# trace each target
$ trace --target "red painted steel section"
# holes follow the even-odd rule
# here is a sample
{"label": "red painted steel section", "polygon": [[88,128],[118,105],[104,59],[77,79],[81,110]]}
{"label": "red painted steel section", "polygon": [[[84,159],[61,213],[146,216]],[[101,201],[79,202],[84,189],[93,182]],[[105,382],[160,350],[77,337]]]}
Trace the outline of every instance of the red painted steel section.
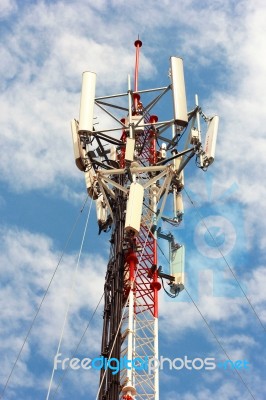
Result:
{"label": "red painted steel section", "polygon": [[[126,257],[125,274],[125,280],[124,295],[126,299],[130,289],[130,282],[135,281],[134,287],[135,303],[135,311],[137,315],[142,312],[149,311],[154,317],[158,318],[158,295],[161,285],[158,281],[157,266],[157,240],[150,230],[151,226],[144,223],[142,223],[139,234],[136,239],[136,246],[140,248],[140,252],[135,253],[131,250]],[[156,128],[152,127],[145,127],[142,133],[135,136],[137,148],[142,149],[139,158],[143,165],[155,165],[157,161],[156,136]],[[133,95],[133,104],[132,115],[142,115],[143,111],[143,106],[141,102],[140,95],[137,93]],[[142,44],[138,39],[135,43],[136,49],[135,84],[134,91],[138,90],[139,49]],[[148,113],[145,113],[144,122],[153,124],[158,121],[158,117],[155,115],[150,116]],[[125,167],[124,153],[125,149],[121,149],[120,154],[119,161],[121,169]],[[122,142],[126,142],[127,135],[124,129],[121,138]],[[144,212],[146,212],[144,205]],[[120,120],[123,122],[126,120]]]}
{"label": "red painted steel section", "polygon": [[131,282],[134,282],[135,278],[135,272],[137,267],[138,259],[136,255],[133,251],[130,251],[126,258],[126,261],[129,265],[129,278]]}

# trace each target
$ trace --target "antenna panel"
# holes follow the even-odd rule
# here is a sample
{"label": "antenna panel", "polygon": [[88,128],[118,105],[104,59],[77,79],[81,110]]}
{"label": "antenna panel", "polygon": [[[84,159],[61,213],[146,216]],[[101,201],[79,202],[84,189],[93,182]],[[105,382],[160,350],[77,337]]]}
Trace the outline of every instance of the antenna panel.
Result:
{"label": "antenna panel", "polygon": [[95,98],[96,78],[96,74],[92,72],[87,71],[83,72],[82,79],[82,85],[80,105],[79,124],[79,133],[83,133],[92,132],[93,128],[94,103]]}
{"label": "antenna panel", "polygon": [[127,161],[132,161],[134,160],[135,144],[135,139],[127,138],[126,142],[126,146],[125,159]]}
{"label": "antenna panel", "polygon": [[215,156],[216,145],[218,129],[219,121],[219,117],[216,115],[210,120],[207,131],[206,135],[205,148],[204,150],[208,159],[208,161],[209,165],[213,163]]}
{"label": "antenna panel", "polygon": [[83,160],[84,160],[85,156],[85,150],[82,148],[79,135],[78,132],[78,123],[74,118],[71,122],[72,137],[74,154],[75,161],[76,165],[81,171],[85,171],[85,164]]}
{"label": "antenna panel", "polygon": [[171,57],[170,60],[171,69],[172,91],[173,96],[174,114],[174,118],[177,125],[183,126],[187,126],[188,122],[187,109],[186,95],[184,75],[183,62],[182,58],[175,57]]}
{"label": "antenna panel", "polygon": [[184,213],[184,208],[182,195],[181,193],[177,193],[176,198],[176,213],[178,216],[182,216]]}
{"label": "antenna panel", "polygon": [[[179,168],[181,163],[181,157],[177,157],[173,160],[174,170],[174,171],[178,171]],[[177,154],[177,152],[174,153]]]}
{"label": "antenna panel", "polygon": [[85,181],[88,195],[94,200],[96,200],[98,197],[97,190],[96,192],[95,185],[95,174],[96,176],[94,169],[92,165],[90,165],[90,167],[88,171],[85,171]]}
{"label": "antenna panel", "polygon": [[185,263],[185,246],[183,245],[178,248],[172,248],[171,251],[170,268],[170,272],[175,278],[175,283],[179,285],[184,285],[185,281],[184,267]]}
{"label": "antenna panel", "polygon": [[102,194],[97,198],[96,203],[96,211],[98,223],[103,224],[106,222],[107,218],[107,209],[106,204],[105,204],[103,199],[103,195]]}
{"label": "antenna panel", "polygon": [[110,153],[109,160],[113,161],[117,161],[117,152],[116,147],[115,145],[111,145],[110,148]]}
{"label": "antenna panel", "polygon": [[142,213],[143,200],[144,196],[144,190],[143,186],[135,182],[133,182],[130,186],[129,195],[127,203],[126,215],[125,228],[126,231],[133,231],[135,235],[139,233]]}
{"label": "antenna panel", "polygon": [[[143,127],[137,126],[137,125],[140,121],[140,125],[144,123],[142,116],[143,115],[134,115],[131,117],[131,121],[135,134],[139,133],[139,134],[143,132]],[[127,132],[129,132],[129,118],[125,118],[125,125],[127,126],[126,131]]]}

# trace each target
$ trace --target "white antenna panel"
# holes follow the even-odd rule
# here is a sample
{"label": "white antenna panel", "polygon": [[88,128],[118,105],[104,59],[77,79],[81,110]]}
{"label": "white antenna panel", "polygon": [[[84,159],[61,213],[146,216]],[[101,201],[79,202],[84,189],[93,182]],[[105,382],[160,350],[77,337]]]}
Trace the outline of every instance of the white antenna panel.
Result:
{"label": "white antenna panel", "polygon": [[184,187],[184,168],[176,178],[176,181],[178,190],[182,190]]}
{"label": "white antenna panel", "polygon": [[127,138],[126,143],[125,160],[128,161],[132,161],[134,160],[135,144],[135,139],[131,138]]}
{"label": "white antenna panel", "polygon": [[188,122],[187,109],[186,95],[185,84],[183,64],[182,58],[175,57],[171,57],[170,60],[171,69],[172,91],[173,96],[174,114],[174,118],[176,123],[181,126],[187,126]]}
{"label": "white antenna panel", "polygon": [[90,169],[87,171],[85,171],[85,181],[88,195],[94,199],[95,200],[99,197],[95,188],[95,177],[96,175],[94,169],[92,165],[90,165]]}
{"label": "white antenna panel", "polygon": [[143,186],[135,182],[133,182],[130,186],[129,195],[127,203],[126,215],[125,228],[126,231],[133,231],[136,236],[139,233],[142,213],[143,200],[144,196],[144,190]]}
{"label": "white antenna panel", "polygon": [[109,160],[113,161],[117,161],[117,154],[116,147],[115,145],[111,145],[110,148],[110,153]]}
{"label": "white antenna panel", "polygon": [[185,275],[184,271],[185,259],[185,246],[183,245],[176,249],[172,249],[171,253],[170,268],[170,272],[175,278],[175,283],[179,285],[184,285],[185,283]]}
{"label": "white antenna panel", "polygon": [[[177,157],[173,160],[174,166],[174,170],[175,172],[178,171],[179,168],[181,163],[181,157]],[[176,153],[177,155],[177,152]]]}
{"label": "white antenna panel", "polygon": [[107,218],[107,208],[105,203],[104,202],[103,196],[102,194],[97,198],[96,203],[96,211],[98,223],[100,223],[102,224],[106,222]]}
{"label": "white antenna panel", "polygon": [[95,97],[96,79],[96,74],[92,72],[87,71],[83,72],[82,79],[82,85],[80,105],[79,124],[79,132],[81,133],[92,132],[93,128],[94,104]]}
{"label": "white antenna panel", "polygon": [[82,147],[80,142],[80,138],[78,132],[78,123],[74,118],[71,122],[72,137],[73,143],[74,155],[76,166],[82,171],[86,170],[85,169],[85,164],[83,160],[85,157],[85,151]]}
{"label": "white antenna panel", "polygon": [[176,214],[179,215],[179,216],[184,214],[184,208],[182,195],[181,193],[177,193],[176,198]]}
{"label": "white antenna panel", "polygon": [[218,128],[219,122],[219,118],[218,116],[214,116],[210,121],[208,125],[208,127],[206,135],[205,148],[204,150],[208,159],[208,161],[209,165],[213,163],[215,156]]}

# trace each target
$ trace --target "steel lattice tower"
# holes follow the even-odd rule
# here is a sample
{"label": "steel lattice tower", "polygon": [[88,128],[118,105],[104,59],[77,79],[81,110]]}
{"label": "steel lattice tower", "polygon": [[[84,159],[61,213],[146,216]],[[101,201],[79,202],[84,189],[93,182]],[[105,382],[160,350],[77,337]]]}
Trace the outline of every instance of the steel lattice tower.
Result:
{"label": "steel lattice tower", "polygon": [[[165,234],[158,225],[163,215],[168,198],[172,197],[173,217],[163,218],[171,224],[178,225],[182,221],[183,205],[181,192],[184,186],[184,168],[192,157],[196,156],[199,168],[206,169],[213,162],[218,125],[218,116],[208,118],[200,109],[196,95],[196,107],[187,113],[185,86],[183,70],[183,59],[176,57],[170,57],[170,83],[167,87],[143,90],[138,90],[139,51],[142,43],[139,39],[135,42],[136,52],[134,91],[128,76],[128,89],[126,93],[95,98],[96,75],[90,71],[83,74],[79,121],[72,120],[72,132],[76,164],[80,170],[84,171],[88,194],[95,200],[100,234],[112,227],[110,255],[104,284],[104,308],[101,357],[109,362],[110,369],[103,366],[101,371],[98,398],[102,400],[124,399],[122,400],[159,400],[159,373],[157,368],[150,372],[147,367],[147,361],[159,359],[158,340],[158,293],[161,287],[158,278],[166,278],[169,282],[170,291],[169,295],[175,297],[184,287],[184,246],[175,243],[172,233]],[[170,120],[158,122],[158,117],[150,112],[168,92],[172,92],[174,116]],[[164,274],[158,266],[157,249],[157,236],[169,240],[170,274]],[[115,127],[97,131],[94,126],[94,105],[96,105],[116,123]],[[204,148],[201,142],[200,116],[208,124]],[[186,131],[188,134],[184,149],[180,152],[181,138]],[[114,375],[112,367],[120,359],[121,370]],[[154,96],[146,105],[140,100],[148,93]],[[125,117],[119,118],[112,111],[124,112]]]}

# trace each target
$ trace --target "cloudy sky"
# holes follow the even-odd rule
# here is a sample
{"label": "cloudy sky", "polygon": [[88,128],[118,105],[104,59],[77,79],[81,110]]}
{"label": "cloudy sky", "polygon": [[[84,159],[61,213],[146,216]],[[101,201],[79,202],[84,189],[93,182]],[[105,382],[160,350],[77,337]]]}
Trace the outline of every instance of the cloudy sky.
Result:
{"label": "cloudy sky", "polygon": [[[266,199],[265,170],[266,133],[265,94],[266,83],[265,32],[266,8],[264,0],[160,1],[85,0],[71,1],[30,1],[0,0],[1,39],[0,54],[0,131],[1,145],[0,168],[0,237],[0,307],[1,311],[0,334],[1,367],[0,372],[0,391],[4,388],[20,349],[64,248],[74,223],[79,218],[47,295],[3,395],[3,399],[46,399],[53,362],[73,281],[75,285],[61,348],[65,357],[70,357],[79,341],[102,294],[109,244],[107,235],[97,235],[94,204],[89,215],[88,229],[76,276],[75,269],[90,203],[80,212],[86,197],[84,178],[74,163],[69,120],[78,118],[81,75],[85,69],[97,72],[97,96],[127,91],[127,74],[134,72],[134,42],[139,34],[143,44],[140,63],[140,89],[168,85],[169,56],[178,55],[184,58],[188,108],[194,108],[194,94],[198,93],[201,106],[207,115],[220,114],[220,127],[216,162],[206,174],[198,170],[193,162],[188,168],[185,193],[186,214],[183,226],[172,231],[178,241],[186,244],[187,290],[197,304],[198,310],[185,291],[174,303],[169,301],[160,293],[160,352],[164,357],[197,358],[214,357],[219,363],[227,359],[213,333],[231,359],[248,361],[250,368],[239,370],[240,377],[234,371],[218,368],[214,371],[162,371],[160,377],[160,399],[203,400],[207,398],[233,400],[240,398],[262,400],[266,398],[265,377],[265,346],[266,304],[265,227]],[[98,373],[90,371],[68,372],[59,387],[61,371],[56,372],[50,399],[96,399]],[[77,352],[81,356],[98,356],[101,343],[102,303],[96,313]],[[217,249],[201,221],[203,216],[224,257]],[[234,272],[251,304],[245,298],[229,269]],[[159,118],[163,121],[165,110],[161,108]],[[191,205],[189,197],[197,207]]]}

